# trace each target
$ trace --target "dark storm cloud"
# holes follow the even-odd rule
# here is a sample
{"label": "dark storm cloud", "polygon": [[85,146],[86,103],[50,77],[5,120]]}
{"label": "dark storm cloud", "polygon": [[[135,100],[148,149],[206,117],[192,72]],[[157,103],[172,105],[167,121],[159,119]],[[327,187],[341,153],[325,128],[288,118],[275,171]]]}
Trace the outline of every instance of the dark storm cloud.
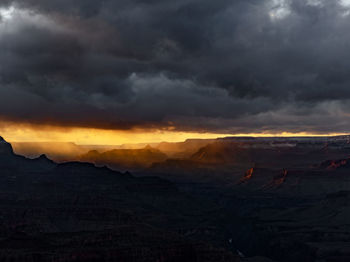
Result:
{"label": "dark storm cloud", "polygon": [[17,121],[63,125],[125,129],[135,127],[173,127],[180,130],[195,130],[221,132],[251,132],[270,131],[347,132],[350,126],[347,122],[350,111],[350,51],[350,8],[345,1],[317,0],[187,0],[171,1],[121,0],[117,1],[67,0],[7,0],[0,2],[0,117]]}

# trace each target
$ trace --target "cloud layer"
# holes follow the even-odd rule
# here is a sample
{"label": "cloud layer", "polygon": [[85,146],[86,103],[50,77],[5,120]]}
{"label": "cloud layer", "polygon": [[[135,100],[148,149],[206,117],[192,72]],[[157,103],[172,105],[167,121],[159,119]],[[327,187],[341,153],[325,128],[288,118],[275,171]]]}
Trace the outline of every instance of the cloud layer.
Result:
{"label": "cloud layer", "polygon": [[350,1],[322,0],[181,0],[177,1],[163,0],[75,0],[4,0],[0,5],[0,118],[14,121],[69,126],[126,129],[135,127],[232,133],[263,132],[348,132],[350,128],[349,116],[350,112],[350,30]]}

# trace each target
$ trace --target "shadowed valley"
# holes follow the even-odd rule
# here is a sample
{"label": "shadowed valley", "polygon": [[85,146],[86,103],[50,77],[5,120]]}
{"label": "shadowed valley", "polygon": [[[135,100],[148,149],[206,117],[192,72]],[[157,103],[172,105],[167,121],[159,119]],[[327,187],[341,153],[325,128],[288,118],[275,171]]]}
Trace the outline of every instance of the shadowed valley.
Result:
{"label": "shadowed valley", "polygon": [[[11,146],[3,140],[1,146],[2,184],[3,219],[2,234],[11,251],[20,249],[23,256],[37,253],[46,258],[57,257],[62,244],[71,248],[63,248],[65,257],[78,255],[84,262],[84,255],[106,259],[116,254],[127,261],[145,261],[136,255],[131,259],[125,250],[133,250],[133,255],[148,251],[152,262],[156,258],[162,261],[270,261],[347,261],[350,257],[349,247],[350,231],[346,222],[350,217],[348,205],[350,183],[349,136],[333,137],[277,138],[224,138],[213,140],[190,140],[180,143],[164,143],[148,145],[134,145],[128,149],[123,146],[109,148],[75,145],[79,153],[71,158],[79,162],[65,162],[57,164],[44,156],[30,160],[13,154]],[[42,249],[30,246],[33,238],[48,244],[50,252],[42,254]],[[77,246],[65,243],[74,236]],[[83,245],[86,237],[92,241],[88,246]],[[84,247],[78,251],[79,244]]]}

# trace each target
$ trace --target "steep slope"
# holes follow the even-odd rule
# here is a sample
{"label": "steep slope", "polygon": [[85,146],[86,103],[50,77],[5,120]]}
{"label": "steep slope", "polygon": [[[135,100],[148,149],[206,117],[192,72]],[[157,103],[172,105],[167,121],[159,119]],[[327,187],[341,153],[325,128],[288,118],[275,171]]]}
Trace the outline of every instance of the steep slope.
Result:
{"label": "steep slope", "polygon": [[2,173],[4,174],[17,172],[21,173],[22,172],[27,172],[31,171],[42,172],[53,169],[57,165],[53,161],[49,160],[44,154],[39,157],[31,160],[19,155],[15,154],[11,144],[7,142],[2,138],[0,136],[0,168],[2,169]]}
{"label": "steep slope", "polygon": [[9,155],[13,154],[13,150],[11,144],[7,143],[1,136],[0,138],[0,155]]}

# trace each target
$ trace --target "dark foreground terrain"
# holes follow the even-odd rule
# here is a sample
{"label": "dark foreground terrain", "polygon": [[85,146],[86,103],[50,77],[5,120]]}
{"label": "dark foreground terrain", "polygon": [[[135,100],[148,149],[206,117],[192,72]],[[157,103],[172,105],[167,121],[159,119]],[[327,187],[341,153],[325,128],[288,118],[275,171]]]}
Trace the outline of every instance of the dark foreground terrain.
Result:
{"label": "dark foreground terrain", "polygon": [[199,221],[210,214],[205,213],[208,208],[216,208],[180,192],[173,183],[156,177],[136,178],[128,173],[119,173],[106,168],[97,168],[92,164],[74,162],[62,164],[56,164],[44,156],[32,160],[13,154],[11,146],[1,138],[0,148],[0,261],[153,261],[238,261],[238,257],[226,249],[215,246],[208,241],[202,241],[186,237],[187,231],[197,226]]}
{"label": "dark foreground terrain", "polygon": [[[174,145],[160,145],[155,149],[149,146],[142,149],[89,154],[89,161],[94,162],[94,156],[99,156],[99,166],[104,165],[106,160],[111,159],[111,167],[118,167],[118,161],[123,161],[123,166],[137,164],[133,173],[113,171],[105,167],[96,167],[90,163],[71,162],[56,164],[45,156],[34,159],[28,159],[14,154],[11,145],[1,139],[0,147],[0,261],[191,261],[266,261],[335,262],[350,261],[350,152],[349,137],[334,137],[330,138],[269,138],[263,139],[241,138],[228,138],[205,142],[193,142]],[[124,158],[121,152],[127,152],[133,161]],[[145,159],[156,159],[147,166]],[[181,152],[181,146],[188,149]]]}

